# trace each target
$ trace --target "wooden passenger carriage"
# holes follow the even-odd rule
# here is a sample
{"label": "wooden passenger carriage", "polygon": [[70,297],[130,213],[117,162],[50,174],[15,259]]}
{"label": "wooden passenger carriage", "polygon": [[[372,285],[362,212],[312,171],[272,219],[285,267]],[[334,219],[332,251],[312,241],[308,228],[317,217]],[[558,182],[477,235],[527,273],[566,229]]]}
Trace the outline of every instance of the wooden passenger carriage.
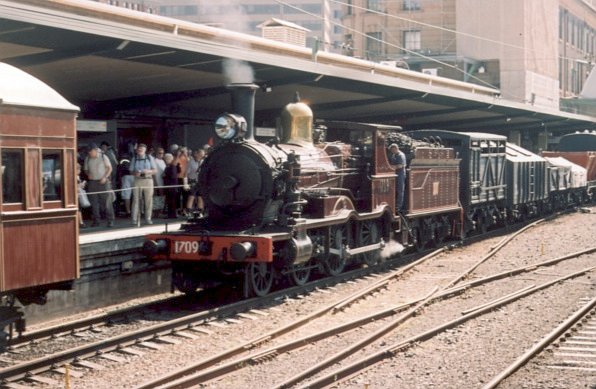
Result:
{"label": "wooden passenger carriage", "polygon": [[11,66],[0,63],[0,153],[2,181],[0,188],[0,296],[8,296],[8,301],[12,303],[15,296],[24,305],[31,303],[44,303],[47,290],[68,288],[73,280],[79,276],[76,170],[76,117],[78,109],[41,81]]}

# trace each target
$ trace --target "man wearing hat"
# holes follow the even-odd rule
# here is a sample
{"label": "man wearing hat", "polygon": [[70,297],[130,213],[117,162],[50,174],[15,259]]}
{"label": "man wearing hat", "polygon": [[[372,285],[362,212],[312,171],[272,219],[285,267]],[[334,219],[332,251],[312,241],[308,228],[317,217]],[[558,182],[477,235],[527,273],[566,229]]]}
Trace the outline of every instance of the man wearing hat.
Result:
{"label": "man wearing hat", "polygon": [[88,177],[88,195],[92,210],[93,220],[92,226],[99,226],[101,218],[101,213],[105,213],[108,220],[108,227],[114,227],[114,213],[112,201],[110,176],[112,172],[112,167],[108,158],[98,147],[94,142],[89,147],[87,158],[86,156],[84,163],[84,170]]}
{"label": "man wearing hat", "polygon": [[397,179],[397,195],[396,210],[403,211],[404,201],[405,184],[406,170],[406,161],[405,154],[399,150],[399,148],[397,144],[394,143],[389,146],[389,163],[396,169]]}
{"label": "man wearing hat", "polygon": [[157,173],[157,168],[154,159],[146,153],[147,147],[145,144],[141,143],[137,146],[136,155],[131,161],[130,166],[130,171],[134,178],[134,182],[135,186],[134,191],[132,207],[132,224],[137,224],[139,219],[140,196],[142,195],[144,199],[144,203],[145,219],[147,224],[153,224],[152,219],[153,197],[154,191],[153,176]]}

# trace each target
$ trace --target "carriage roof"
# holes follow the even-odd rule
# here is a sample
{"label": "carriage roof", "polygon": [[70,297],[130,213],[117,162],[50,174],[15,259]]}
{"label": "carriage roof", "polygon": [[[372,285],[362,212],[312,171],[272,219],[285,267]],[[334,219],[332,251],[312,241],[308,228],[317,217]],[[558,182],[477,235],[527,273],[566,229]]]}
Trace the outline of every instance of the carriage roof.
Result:
{"label": "carriage roof", "polygon": [[69,111],[79,111],[79,108],[68,101],[52,88],[40,80],[21,70],[5,63],[0,63],[0,105],[40,108]]}

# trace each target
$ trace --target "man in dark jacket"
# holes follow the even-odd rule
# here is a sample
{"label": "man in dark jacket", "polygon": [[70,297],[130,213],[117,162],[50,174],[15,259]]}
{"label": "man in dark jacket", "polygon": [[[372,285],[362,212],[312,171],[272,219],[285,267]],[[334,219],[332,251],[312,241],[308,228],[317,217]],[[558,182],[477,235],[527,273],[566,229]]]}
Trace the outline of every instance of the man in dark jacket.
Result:
{"label": "man in dark jacket", "polygon": [[399,211],[403,211],[404,201],[405,184],[406,170],[406,161],[405,154],[399,150],[398,145],[394,143],[389,146],[389,163],[396,169],[397,181],[397,188],[396,186],[397,194],[396,209]]}

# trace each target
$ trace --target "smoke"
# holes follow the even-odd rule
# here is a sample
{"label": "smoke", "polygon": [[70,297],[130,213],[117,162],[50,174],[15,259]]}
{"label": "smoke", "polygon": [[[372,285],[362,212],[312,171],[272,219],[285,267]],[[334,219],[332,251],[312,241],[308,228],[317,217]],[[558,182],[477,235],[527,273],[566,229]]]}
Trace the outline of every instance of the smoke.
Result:
{"label": "smoke", "polygon": [[389,259],[405,250],[405,247],[401,244],[393,240],[389,240],[381,251],[381,254],[380,254],[383,259]]}
{"label": "smoke", "polygon": [[[221,0],[216,2],[205,1],[201,1],[201,10],[208,23],[229,30],[248,34],[251,33],[249,19],[245,12],[240,0]],[[251,66],[246,62],[238,59],[226,58],[222,63],[222,72],[224,76],[226,84],[233,83],[252,83],[254,80],[254,72]]]}
{"label": "smoke", "polygon": [[247,62],[235,59],[231,59],[227,58],[222,63],[222,69],[226,84],[235,83],[252,83],[254,80],[254,72],[251,66]]}

